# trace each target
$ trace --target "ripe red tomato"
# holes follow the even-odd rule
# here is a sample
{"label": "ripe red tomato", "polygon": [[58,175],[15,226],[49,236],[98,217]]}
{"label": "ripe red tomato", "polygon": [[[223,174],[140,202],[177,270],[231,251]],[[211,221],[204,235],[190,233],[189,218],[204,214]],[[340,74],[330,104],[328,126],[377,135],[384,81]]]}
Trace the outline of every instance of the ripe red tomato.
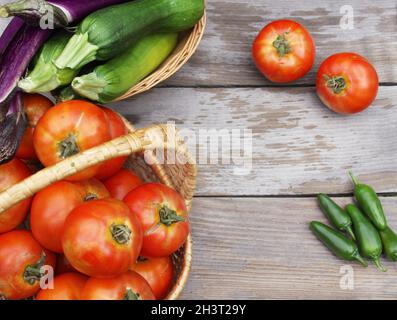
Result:
{"label": "ripe red tomato", "polygon": [[[103,110],[108,118],[110,131],[111,139],[114,139],[127,134],[128,132],[127,128],[121,118],[117,113],[110,109],[104,107]],[[119,157],[114,159],[109,160],[102,164],[96,177],[98,179],[102,180],[108,178],[112,176],[120,170],[123,166],[128,157]]]}
{"label": "ripe red tomato", "polygon": [[254,42],[252,51],[253,59],[257,67],[267,79],[273,82],[280,83],[292,82],[302,77],[310,71],[315,61],[315,45],[313,39],[308,31],[303,26],[296,22],[291,20],[278,20],[269,24],[262,29]]}
{"label": "ripe red tomato", "polygon": [[55,274],[58,275],[66,273],[77,273],[77,270],[73,268],[73,267],[67,259],[63,254],[58,254],[56,257],[56,269]]}
{"label": "ripe red tomato", "polygon": [[54,278],[53,289],[46,289],[40,290],[36,297],[36,300],[79,300],[83,289],[88,279],[89,278],[85,276],[77,273],[65,273]]}
{"label": "ripe red tomato", "polygon": [[72,210],[87,201],[95,199],[106,198],[110,196],[104,185],[97,180],[92,179],[76,183],[64,181],[58,182],[38,192],[33,199],[30,220],[30,224],[33,235],[38,240],[41,245],[50,250],[59,253],[63,253],[61,238],[63,227],[66,219]]}
{"label": "ripe red tomato", "polygon": [[[25,164],[21,161],[15,158],[7,164],[0,165],[0,192],[7,190],[11,186],[23,180],[32,174],[31,172]],[[22,223],[26,216],[29,210],[31,202],[31,197],[29,199],[22,201],[16,205],[2,213],[0,213],[0,234],[12,230]]]}
{"label": "ripe red tomato", "polygon": [[33,237],[29,231],[18,230],[0,235],[0,297],[12,300],[29,298],[35,294],[40,288],[40,280],[43,276],[40,269],[43,265],[48,265],[55,269],[55,256],[50,252],[43,249],[37,241]]}
{"label": "ripe red tomato", "polygon": [[[44,166],[50,166],[78,153],[96,146],[110,140],[109,122],[103,110],[93,104],[83,101],[74,100],[61,103],[50,109],[39,121],[34,132],[34,146],[38,157]],[[94,177],[98,172],[100,165],[95,165],[68,178],[67,180],[74,181],[79,181]]]}
{"label": "ripe red tomato", "polygon": [[103,183],[96,179],[88,179],[90,180],[79,181],[81,182],[76,182],[75,184],[83,188],[84,196],[84,201],[88,201],[93,200],[102,199],[110,197],[110,193],[109,192]]}
{"label": "ripe red tomato", "polygon": [[123,200],[127,194],[131,191],[144,183],[139,177],[129,170],[123,169],[117,173],[113,176],[104,181],[104,184],[109,191],[111,197],[119,200]]}
{"label": "ripe red tomato", "polygon": [[22,97],[24,111],[27,119],[28,124],[16,154],[16,157],[27,160],[36,160],[37,158],[36,153],[34,149],[33,142],[33,135],[35,127],[40,119],[53,104],[49,99],[41,95],[37,94],[28,94],[24,93]]}
{"label": "ripe red tomato", "polygon": [[323,103],[329,108],[337,113],[346,114],[352,114],[360,112],[369,107],[375,99],[377,95],[379,85],[379,81],[377,73],[374,67],[363,57],[354,53],[338,53],[325,60],[320,66],[317,77],[317,93]]}
{"label": "ripe red tomato", "polygon": [[131,271],[128,272],[113,278],[104,279],[90,278],[87,282],[84,288],[81,296],[81,300],[155,300],[155,297],[149,285],[145,279],[135,272]]}
{"label": "ripe red tomato", "polygon": [[65,221],[62,238],[62,243],[65,255],[75,269],[87,275],[100,278],[105,277],[112,277],[126,272],[136,261],[142,246],[143,235],[141,226],[136,216],[131,213],[129,209],[123,202],[109,198],[109,199],[96,200],[88,202],[79,206],[71,212]]}
{"label": "ripe red tomato", "polygon": [[129,206],[132,213],[136,214],[143,227],[144,237],[143,245],[141,255],[145,256],[158,257],[169,256],[180,248],[185,242],[189,233],[189,225],[187,209],[183,198],[174,190],[164,185],[156,183],[151,183],[140,186],[129,193],[123,201]]}
{"label": "ripe red tomato", "polygon": [[149,284],[153,292],[157,299],[163,299],[169,291],[171,287],[173,281],[174,275],[174,269],[171,257],[156,258],[144,257],[140,257],[135,265],[130,269],[141,275]]}

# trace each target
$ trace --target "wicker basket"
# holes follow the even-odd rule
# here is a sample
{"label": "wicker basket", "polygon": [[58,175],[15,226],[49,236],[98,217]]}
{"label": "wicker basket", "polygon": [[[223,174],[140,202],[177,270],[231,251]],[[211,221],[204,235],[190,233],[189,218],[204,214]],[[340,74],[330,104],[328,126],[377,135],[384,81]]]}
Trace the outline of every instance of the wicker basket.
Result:
{"label": "wicker basket", "polygon": [[[124,136],[69,158],[51,167],[43,169],[21,182],[0,193],[0,214],[17,203],[33,195],[42,189],[54,183],[89,167],[120,156],[129,156],[126,167],[131,169],[145,181],[161,182],[175,189],[184,197],[189,211],[191,210],[192,199],[195,191],[197,168],[186,147],[182,140],[178,139],[176,128],[172,125],[159,125],[135,131],[134,127],[125,120],[130,133]],[[192,241],[190,235],[185,245],[173,257],[176,274],[173,286],[166,298],[168,300],[174,300],[179,297],[186,283],[190,271],[192,252]],[[169,155],[178,160],[168,165]],[[157,152],[163,150],[165,152]]]}
{"label": "wicker basket", "polygon": [[182,36],[176,48],[164,63],[153,73],[132,88],[122,96],[113,101],[118,101],[123,100],[148,90],[167,79],[180,69],[190,58],[196,50],[202,38],[206,24],[206,12],[190,33],[187,33]]}

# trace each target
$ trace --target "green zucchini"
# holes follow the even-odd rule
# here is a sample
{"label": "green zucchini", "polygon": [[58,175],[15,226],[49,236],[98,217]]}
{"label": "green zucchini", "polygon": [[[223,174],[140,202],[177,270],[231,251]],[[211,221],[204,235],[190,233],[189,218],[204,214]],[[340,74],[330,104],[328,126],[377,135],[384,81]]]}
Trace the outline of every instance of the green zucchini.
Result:
{"label": "green zucchini", "polygon": [[147,36],[141,40],[134,46],[119,56],[109,61],[104,65],[96,67],[92,73],[75,78],[72,82],[73,91],[82,96],[101,103],[106,103],[112,101],[126,92],[133,86],[155,70],[172,52],[177,45],[178,37],[178,33],[160,33]]}
{"label": "green zucchini", "polygon": [[109,7],[96,11],[85,18],[78,27],[76,34],[72,37],[64,50],[60,56],[55,62],[58,68],[66,68],[77,69],[90,62],[95,60],[106,61],[117,56],[132,46],[140,39],[150,34],[162,32],[167,33],[174,33],[183,31],[192,28],[200,19],[204,13],[204,0],[137,0]]}
{"label": "green zucchini", "polygon": [[62,29],[49,39],[44,45],[34,60],[34,65],[33,70],[29,73],[27,77],[19,81],[18,86],[23,90],[30,93],[47,92],[63,85],[69,84],[77,74],[78,70],[68,69],[70,68],[63,69],[59,69],[54,65],[53,60],[59,57],[65,47],[73,34]]}

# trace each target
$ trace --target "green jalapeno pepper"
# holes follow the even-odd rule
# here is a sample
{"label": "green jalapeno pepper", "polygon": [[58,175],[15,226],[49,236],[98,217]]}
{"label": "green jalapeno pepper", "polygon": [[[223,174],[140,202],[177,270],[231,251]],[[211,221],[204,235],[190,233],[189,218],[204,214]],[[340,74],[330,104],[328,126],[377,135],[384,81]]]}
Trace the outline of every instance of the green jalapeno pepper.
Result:
{"label": "green jalapeno pepper", "polygon": [[380,257],[382,253],[382,243],[381,238],[377,230],[372,224],[356,206],[350,203],[346,208],[346,209],[351,218],[353,222],[354,232],[356,236],[361,254],[370,259],[373,260],[374,264],[382,271],[388,271],[380,264]]}
{"label": "green jalapeno pepper", "polygon": [[354,194],[357,201],[360,206],[364,212],[369,218],[378,230],[383,230],[387,227],[387,223],[381,203],[376,193],[373,188],[369,186],[364,184],[360,184],[357,179],[353,176],[352,172],[349,172],[349,176],[350,175],[355,187]]}
{"label": "green jalapeno pepper", "polygon": [[347,237],[343,234],[320,222],[316,221],[312,221],[310,224],[310,228],[320,241],[321,241],[334,253],[339,257],[344,260],[348,261],[352,261],[356,260],[366,267],[368,265],[367,263],[360,254],[357,246],[354,241]]}
{"label": "green jalapeno pepper", "polygon": [[388,227],[384,230],[380,231],[380,235],[382,240],[384,251],[386,255],[389,259],[393,261],[397,261],[397,236],[393,230]]}
{"label": "green jalapeno pepper", "polygon": [[337,229],[341,231],[346,232],[355,240],[355,236],[352,230],[352,222],[350,217],[347,212],[338,205],[331,199],[327,195],[323,194],[319,194],[318,199],[320,206],[323,212],[330,221]]}

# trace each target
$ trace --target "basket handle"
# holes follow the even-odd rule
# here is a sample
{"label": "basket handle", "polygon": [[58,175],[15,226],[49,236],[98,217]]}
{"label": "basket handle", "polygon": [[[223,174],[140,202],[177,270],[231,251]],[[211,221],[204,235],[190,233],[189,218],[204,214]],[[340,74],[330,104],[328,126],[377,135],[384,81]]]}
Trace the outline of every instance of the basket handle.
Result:
{"label": "basket handle", "polygon": [[[0,193],[0,214],[20,202],[32,196],[37,192],[56,182],[64,179],[92,166],[99,164],[107,160],[123,156],[128,156],[132,154],[167,146],[167,138],[166,134],[170,130],[176,130],[174,126],[170,125],[158,125],[135,131],[123,136],[78,154],[58,163],[53,166],[46,168],[29,177],[17,184]],[[163,134],[160,138],[159,131]]]}

